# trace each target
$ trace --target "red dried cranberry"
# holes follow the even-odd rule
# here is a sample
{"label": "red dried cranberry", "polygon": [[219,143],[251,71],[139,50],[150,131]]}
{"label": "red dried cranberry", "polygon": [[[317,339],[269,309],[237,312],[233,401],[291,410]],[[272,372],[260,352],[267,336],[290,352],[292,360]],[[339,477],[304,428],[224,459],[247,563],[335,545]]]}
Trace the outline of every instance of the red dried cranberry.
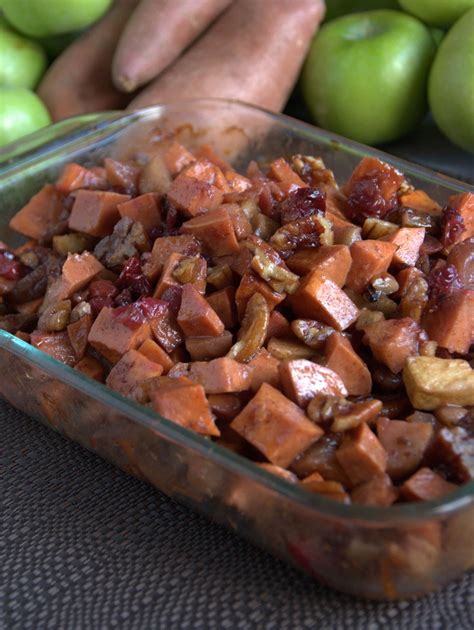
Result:
{"label": "red dried cranberry", "polygon": [[152,287],[149,281],[143,273],[138,257],[135,256],[128,259],[116,283],[116,284],[119,289],[129,289],[135,298],[143,296],[150,295],[152,291]]}
{"label": "red dried cranberry", "polygon": [[280,204],[281,222],[286,223],[316,214],[324,214],[326,207],[326,198],[325,193],[315,188],[308,187],[306,188],[300,188],[290,193],[286,199]]}
{"label": "red dried cranberry", "polygon": [[0,253],[0,276],[1,276],[9,280],[18,280],[25,274],[26,268],[12,252],[3,249]]}
{"label": "red dried cranberry", "polygon": [[443,209],[440,219],[441,235],[441,241],[445,247],[449,247],[458,241],[465,229],[465,225],[464,220],[460,213],[455,208],[448,206]]}
{"label": "red dried cranberry", "polygon": [[127,289],[123,289],[115,298],[114,301],[114,305],[117,306],[125,306],[130,304],[134,302],[134,300],[132,292],[130,288],[125,288]]}
{"label": "red dried cranberry", "polygon": [[136,304],[140,308],[146,319],[152,319],[163,315],[167,313],[168,309],[168,305],[162,300],[150,297],[144,297],[137,301]]}
{"label": "red dried cranberry", "polygon": [[174,235],[178,233],[178,211],[175,205],[173,204],[165,197],[164,201],[162,205],[162,211],[165,217],[164,221],[162,224],[162,235],[165,236]]}
{"label": "red dried cranberry", "polygon": [[99,313],[102,308],[114,306],[114,299],[118,292],[117,287],[110,280],[98,280],[93,282],[89,285],[88,300],[95,315]]}
{"label": "red dried cranberry", "polygon": [[180,309],[183,287],[180,285],[171,285],[165,290],[161,296],[161,299],[167,303],[170,311],[175,317]]}
{"label": "red dried cranberry", "polygon": [[167,314],[168,310],[167,304],[161,300],[147,297],[138,300],[131,304],[119,307],[114,310],[114,317],[121,323],[129,328],[134,329],[139,327],[147,321]]}
{"label": "red dried cranberry", "polygon": [[445,295],[451,291],[462,289],[463,285],[455,266],[453,265],[445,265],[445,267],[433,269],[428,277],[429,295],[431,300],[435,300]]}
{"label": "red dried cranberry", "polygon": [[162,236],[163,236],[164,231],[163,230],[163,226],[159,225],[161,226],[155,226],[150,229],[148,233],[148,234],[150,241],[153,241]]}
{"label": "red dried cranberry", "polygon": [[349,217],[355,222],[362,223],[367,217],[383,218],[389,213],[393,211],[397,208],[398,202],[396,191],[387,198],[383,194],[383,190],[386,186],[387,182],[388,174],[380,170],[374,170],[368,172],[362,177],[353,183],[348,198],[348,205],[347,203]]}

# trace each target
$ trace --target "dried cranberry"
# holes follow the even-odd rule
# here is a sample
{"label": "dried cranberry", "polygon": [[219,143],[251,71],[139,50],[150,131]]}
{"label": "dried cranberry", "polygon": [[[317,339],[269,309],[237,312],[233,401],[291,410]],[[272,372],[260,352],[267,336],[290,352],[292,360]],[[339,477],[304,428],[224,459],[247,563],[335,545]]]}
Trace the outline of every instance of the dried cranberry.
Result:
{"label": "dried cranberry", "polygon": [[162,205],[162,211],[164,215],[164,220],[162,224],[162,235],[167,236],[177,234],[178,230],[178,211],[175,205],[170,202],[167,198],[165,198]]}
{"label": "dried cranberry", "polygon": [[447,247],[451,246],[459,240],[465,229],[465,225],[464,220],[460,213],[455,208],[448,206],[443,209],[440,219],[441,235],[441,240],[444,246]]}
{"label": "dried cranberry", "polygon": [[25,273],[26,269],[15,255],[11,252],[3,249],[0,253],[0,276],[1,276],[9,280],[17,280],[21,278]]}
{"label": "dried cranberry", "polygon": [[120,289],[129,289],[135,298],[150,295],[152,291],[152,287],[149,281],[143,273],[138,257],[135,256],[130,258],[125,265],[115,285]]}
{"label": "dried cranberry", "polygon": [[325,212],[326,206],[326,198],[325,193],[316,188],[306,187],[308,188],[300,188],[290,193],[286,199],[280,204],[281,222],[286,223],[316,214],[321,214]]}
{"label": "dried cranberry", "polygon": [[115,298],[114,301],[114,305],[117,306],[125,306],[130,304],[134,302],[134,300],[132,292],[130,288],[125,288],[127,289],[123,289]]}
{"label": "dried cranberry", "polygon": [[150,241],[153,241],[162,236],[163,236],[164,230],[163,231],[163,226],[159,225],[161,226],[155,226],[150,229],[148,233],[148,234]]}
{"label": "dried cranberry", "polygon": [[398,204],[397,194],[395,192],[388,196],[384,196],[383,190],[386,186],[388,175],[380,170],[374,170],[368,172],[362,177],[353,183],[348,198],[348,210],[349,216],[354,222],[362,223],[367,217],[383,218],[389,213],[395,210]]}
{"label": "dried cranberry", "polygon": [[161,299],[167,303],[170,311],[175,317],[180,309],[183,287],[180,285],[171,285],[165,290],[161,296]]}
{"label": "dried cranberry", "polygon": [[148,320],[163,316],[168,312],[167,304],[161,300],[147,297],[138,300],[131,304],[119,307],[114,310],[114,317],[121,323],[129,328],[134,329],[139,327]]}
{"label": "dried cranberry", "polygon": [[445,265],[445,267],[433,269],[428,277],[429,295],[431,300],[435,300],[445,295],[451,291],[462,289],[463,285],[455,266],[453,265]]}
{"label": "dried cranberry", "polygon": [[154,298],[149,297],[145,297],[136,302],[136,305],[140,308],[146,319],[151,319],[164,315],[168,310],[168,305],[162,300]]}
{"label": "dried cranberry", "polygon": [[89,286],[88,299],[94,314],[97,315],[103,307],[114,307],[114,299],[118,292],[117,287],[110,280],[98,280],[93,282]]}

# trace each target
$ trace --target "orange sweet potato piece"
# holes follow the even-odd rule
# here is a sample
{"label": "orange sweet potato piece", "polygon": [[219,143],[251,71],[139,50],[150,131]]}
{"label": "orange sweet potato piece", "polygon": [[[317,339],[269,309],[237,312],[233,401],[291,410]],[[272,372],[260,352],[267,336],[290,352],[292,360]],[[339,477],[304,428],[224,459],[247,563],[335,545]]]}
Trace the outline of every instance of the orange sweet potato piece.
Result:
{"label": "orange sweet potato piece", "polygon": [[215,425],[205,393],[204,388],[198,384],[185,384],[177,383],[176,386],[159,387],[151,393],[152,403],[153,409],[162,416],[182,426],[201,434],[218,437],[221,433]]}
{"label": "orange sweet potato piece", "polygon": [[270,309],[271,310],[285,299],[286,295],[287,294],[274,291],[269,285],[252,272],[246,272],[242,277],[238,288],[235,295],[235,299],[239,320],[243,319],[248,302],[254,293],[260,293],[265,299]]}
{"label": "orange sweet potato piece", "polygon": [[442,208],[437,202],[430,198],[428,194],[421,190],[415,190],[415,191],[401,195],[399,199],[401,207],[409,208],[437,216],[441,215]]}
{"label": "orange sweet potato piece", "polygon": [[176,141],[172,141],[166,148],[163,154],[164,163],[168,171],[173,177],[179,174],[182,169],[194,162],[196,158],[182,145]]}
{"label": "orange sweet potato piece", "polygon": [[384,474],[386,470],[387,456],[385,451],[378,439],[366,423],[362,423],[347,435],[341,445],[336,452],[336,456],[338,461],[351,481],[354,486],[368,481],[378,475]]}
{"label": "orange sweet potato piece", "polygon": [[69,254],[63,266],[61,276],[51,284],[47,291],[45,298],[44,306],[48,305],[67,298],[84,287],[100,273],[104,270],[103,265],[90,253],[86,251],[81,254]]}
{"label": "orange sweet potato piece", "polygon": [[244,240],[253,233],[252,225],[250,223],[240,205],[236,203],[225,203],[220,206],[220,208],[225,209],[229,215],[234,227],[235,235],[238,241]]}
{"label": "orange sweet potato piece", "polygon": [[50,184],[46,184],[41,190],[32,197],[28,203],[13,216],[8,225],[14,230],[32,239],[39,240],[48,235],[52,228],[58,221],[63,210],[62,195]]}
{"label": "orange sweet potato piece", "polygon": [[451,249],[455,243],[465,240],[474,236],[474,193],[468,192],[451,196],[448,200],[448,205],[455,209],[461,216],[464,222],[464,230],[458,234],[456,239],[450,245],[447,249]]}
{"label": "orange sweet potato piece", "polygon": [[359,163],[353,172],[348,183],[344,186],[343,191],[351,202],[351,196],[360,181],[371,179],[375,179],[381,198],[386,202],[390,203],[394,196],[397,192],[404,180],[403,174],[391,165],[377,158],[371,157],[364,157]]}
{"label": "orange sweet potato piece", "polygon": [[349,339],[340,333],[335,332],[330,335],[325,345],[326,366],[338,374],[345,386],[349,395],[358,396],[368,396],[372,388],[372,381],[371,374],[365,363],[354,350]]}
{"label": "orange sweet potato piece", "polygon": [[367,239],[367,240],[356,241],[351,247],[350,251],[352,259],[352,264],[346,282],[346,286],[357,292],[362,293],[370,282],[377,277],[388,270],[397,247],[394,243],[390,243],[378,240]]}
{"label": "orange sweet potato piece", "polygon": [[308,186],[282,157],[275,160],[270,164],[269,177],[275,180],[281,191],[286,195],[300,188],[304,188]]}
{"label": "orange sweet potato piece", "polygon": [[256,394],[233,421],[230,426],[262,453],[271,463],[286,468],[295,458],[298,454],[305,450],[319,438],[323,433],[322,429],[311,422],[300,408],[288,399],[280,392],[264,382]]}
{"label": "orange sweet potato piece", "polygon": [[150,258],[144,266],[144,274],[153,282],[162,271],[164,265],[172,253],[176,253],[185,256],[194,256],[200,252],[200,244],[192,235],[181,235],[177,236],[158,237],[154,242]]}
{"label": "orange sweet potato piece", "polygon": [[114,364],[120,360],[121,356],[130,350],[135,349],[151,336],[151,332],[149,323],[145,322],[136,328],[131,328],[116,319],[113,308],[103,307],[93,324],[89,333],[88,342],[109,361]]}
{"label": "orange sweet potato piece", "polygon": [[224,324],[225,328],[229,329],[234,327],[237,323],[237,315],[235,301],[235,291],[234,287],[229,286],[210,295],[206,298],[211,307],[212,307]]}
{"label": "orange sweet potato piece", "polygon": [[175,270],[178,266],[185,258],[182,254],[176,253],[172,253],[164,263],[161,274],[154,291],[153,296],[155,298],[160,298],[167,289],[180,286],[181,284],[173,275]]}
{"label": "orange sweet potato piece", "polygon": [[97,172],[80,165],[72,162],[66,165],[56,183],[56,189],[63,193],[68,194],[76,190],[85,188],[92,189],[102,189],[107,187],[107,180],[104,172],[102,176]]}
{"label": "orange sweet potato piece", "polygon": [[439,299],[434,307],[428,306],[425,310],[422,317],[422,326],[430,338],[449,351],[464,354],[468,353],[471,345],[474,341],[474,290],[460,290],[446,296],[446,299]]}
{"label": "orange sweet potato piece", "polygon": [[415,472],[420,465],[433,436],[433,428],[431,424],[425,423],[411,423],[399,420],[391,420],[385,417],[379,417],[376,424],[378,438],[387,453],[387,472],[393,480],[399,480]]}
{"label": "orange sweet potato piece", "polygon": [[398,499],[398,490],[394,487],[390,478],[386,473],[375,477],[355,487],[351,493],[351,498],[353,502],[362,505],[387,507],[391,505]]}
{"label": "orange sweet potato piece", "polygon": [[86,355],[79,361],[75,364],[74,368],[89,377],[100,382],[104,382],[105,377],[105,373],[104,366],[96,358]]}
{"label": "orange sweet potato piece", "polygon": [[420,469],[413,475],[409,479],[404,482],[400,488],[401,495],[407,500],[414,501],[427,501],[440,499],[456,489],[456,485],[448,482],[429,468],[425,467]]}
{"label": "orange sweet potato piece", "polygon": [[349,248],[345,245],[330,245],[317,248],[302,249],[298,251],[285,261],[291,271],[302,276],[314,271],[319,271],[320,275],[329,279],[342,288],[344,285],[351,266],[352,260]]}
{"label": "orange sweet potato piece", "polygon": [[281,384],[279,368],[280,361],[274,357],[264,348],[263,348],[258,351],[247,365],[251,368],[251,381],[250,388],[252,392],[256,392],[263,383],[267,383],[275,388],[281,388]]}
{"label": "orange sweet potato piece", "polygon": [[111,233],[114,226],[120,218],[120,214],[118,209],[118,205],[129,200],[129,196],[112,192],[85,190],[78,190],[75,199],[69,218],[68,223],[70,229],[85,233],[97,237],[104,237]]}
{"label": "orange sweet potato piece", "polygon": [[344,330],[356,321],[359,314],[358,308],[341,289],[333,281],[321,276],[318,271],[314,271],[304,277],[297,290],[290,298],[290,303],[297,317],[319,320],[340,331]]}
{"label": "orange sweet potato piece", "polygon": [[206,160],[217,166],[224,172],[232,168],[230,164],[224,159],[218,155],[212,147],[208,144],[203,144],[198,147],[194,152],[197,160]]}
{"label": "orange sweet potato piece", "polygon": [[236,237],[233,222],[229,213],[225,206],[221,207],[191,219],[182,224],[180,229],[183,234],[190,234],[194,236],[203,243],[205,249],[211,256],[219,256],[237,254],[240,250],[239,245]]}
{"label": "orange sweet potato piece", "polygon": [[162,375],[163,368],[160,364],[152,362],[140,352],[134,350],[130,350],[124,354],[111,370],[106,380],[106,384],[112,389],[138,402],[146,402],[147,397],[143,385],[149,379]]}
{"label": "orange sweet potato piece", "polygon": [[231,347],[233,342],[232,334],[229,331],[225,330],[220,336],[192,337],[187,337],[185,341],[186,350],[187,350],[193,361],[204,361],[218,358],[227,354]]}
{"label": "orange sweet potato piece", "polygon": [[332,370],[320,365],[306,359],[297,359],[295,360],[285,360],[279,365],[281,383],[286,396],[302,407],[306,407],[309,402],[318,394],[328,395],[343,396],[347,396],[347,391],[340,377]]}
{"label": "orange sweet potato piece", "polygon": [[251,262],[252,262],[253,255],[244,243],[239,243],[239,250],[238,254],[215,257],[215,264],[227,264],[233,272],[241,276],[250,271]]}
{"label": "orange sweet potato piece", "polygon": [[46,332],[35,330],[30,334],[30,341],[31,345],[48,354],[57,360],[67,365],[72,366],[76,363],[77,359],[69,338],[67,331],[55,332]]}
{"label": "orange sweet potato piece", "polygon": [[249,389],[251,380],[251,368],[228,357],[221,357],[208,362],[194,362],[190,364],[188,376],[191,380],[200,384],[204,387],[206,394],[238,393]]}
{"label": "orange sweet potato piece", "polygon": [[382,238],[381,240],[395,244],[398,248],[393,255],[392,264],[401,267],[413,267],[418,260],[420,249],[423,243],[425,235],[425,228],[399,228],[398,230]]}
{"label": "orange sweet potato piece", "polygon": [[182,329],[186,336],[220,336],[224,331],[224,324],[203,296],[190,284],[186,284],[183,288],[182,299],[180,308],[177,319],[178,323]]}
{"label": "orange sweet potato piece", "polygon": [[270,317],[267,334],[265,341],[267,341],[273,337],[278,338],[293,336],[292,330],[288,321],[284,315],[278,311],[275,310],[271,312]]}
{"label": "orange sweet potato piece", "polygon": [[117,205],[121,217],[128,217],[135,222],[140,222],[146,231],[148,231],[160,224],[161,217],[158,196],[154,193],[146,193]]}
{"label": "orange sweet potato piece", "polygon": [[418,353],[419,339],[421,331],[420,327],[415,321],[408,317],[399,319],[381,320],[368,325],[364,327],[364,335],[363,342],[369,345],[373,354],[376,359],[387,366],[392,372],[397,373],[403,369],[406,359]]}
{"label": "orange sweet potato piece", "polygon": [[204,213],[208,211],[217,209],[222,202],[223,198],[223,192],[214,185],[188,177],[179,175],[172,183],[167,195],[169,200],[180,210],[187,216],[191,218]]}
{"label": "orange sweet potato piece", "polygon": [[158,364],[162,366],[163,370],[163,374],[165,374],[173,367],[174,363],[170,357],[156,342],[151,339],[147,339],[139,346],[138,351],[151,361]]}

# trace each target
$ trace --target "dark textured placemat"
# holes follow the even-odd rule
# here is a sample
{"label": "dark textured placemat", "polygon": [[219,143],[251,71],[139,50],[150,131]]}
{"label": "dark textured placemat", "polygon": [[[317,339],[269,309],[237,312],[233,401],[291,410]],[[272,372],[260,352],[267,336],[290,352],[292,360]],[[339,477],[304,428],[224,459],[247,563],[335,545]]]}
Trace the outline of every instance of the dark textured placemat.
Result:
{"label": "dark textured placemat", "polygon": [[439,592],[416,601],[392,603],[371,603],[343,595],[321,586],[229,532],[176,503],[29,418],[0,401],[0,629],[107,629],[190,628],[295,630],[300,628],[377,630],[389,628],[462,630],[474,627],[474,572],[470,573]]}

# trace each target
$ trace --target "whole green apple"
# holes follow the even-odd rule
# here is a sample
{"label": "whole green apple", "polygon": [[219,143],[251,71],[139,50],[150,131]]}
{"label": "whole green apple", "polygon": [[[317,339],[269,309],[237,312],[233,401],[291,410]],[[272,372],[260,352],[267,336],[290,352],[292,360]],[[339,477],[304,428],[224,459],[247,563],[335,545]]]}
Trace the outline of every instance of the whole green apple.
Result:
{"label": "whole green apple", "polygon": [[326,0],[326,10],[325,21],[329,21],[337,17],[348,14],[358,12],[379,9],[400,9],[397,0]]}
{"label": "whole green apple", "polygon": [[430,25],[441,27],[449,27],[460,17],[471,8],[474,7],[474,0],[399,0],[400,6],[405,10]]}
{"label": "whole green apple", "polygon": [[33,37],[47,37],[67,33],[85,28],[97,20],[109,7],[113,0],[0,0],[0,6],[7,20],[20,32]]}
{"label": "whole green apple", "polygon": [[51,120],[48,111],[42,102],[36,94],[28,89],[8,87],[0,87],[0,146],[8,143],[50,124]]}
{"label": "whole green apple", "polygon": [[428,90],[430,107],[435,121],[448,138],[458,145],[474,154],[474,7],[459,19],[450,30],[441,43],[430,73]]}
{"label": "whole green apple", "polygon": [[14,32],[10,29],[0,25],[0,85],[4,85],[29,88],[34,89],[45,70],[47,65],[47,59],[45,53],[39,44],[33,42]]}
{"label": "whole green apple", "polygon": [[305,102],[317,124],[332,131],[367,144],[377,144],[394,140],[409,132],[422,118],[426,110],[426,88],[428,73],[436,48],[434,41],[428,29],[417,19],[397,11],[381,10],[344,16],[324,25],[314,39],[302,72],[302,89]]}

